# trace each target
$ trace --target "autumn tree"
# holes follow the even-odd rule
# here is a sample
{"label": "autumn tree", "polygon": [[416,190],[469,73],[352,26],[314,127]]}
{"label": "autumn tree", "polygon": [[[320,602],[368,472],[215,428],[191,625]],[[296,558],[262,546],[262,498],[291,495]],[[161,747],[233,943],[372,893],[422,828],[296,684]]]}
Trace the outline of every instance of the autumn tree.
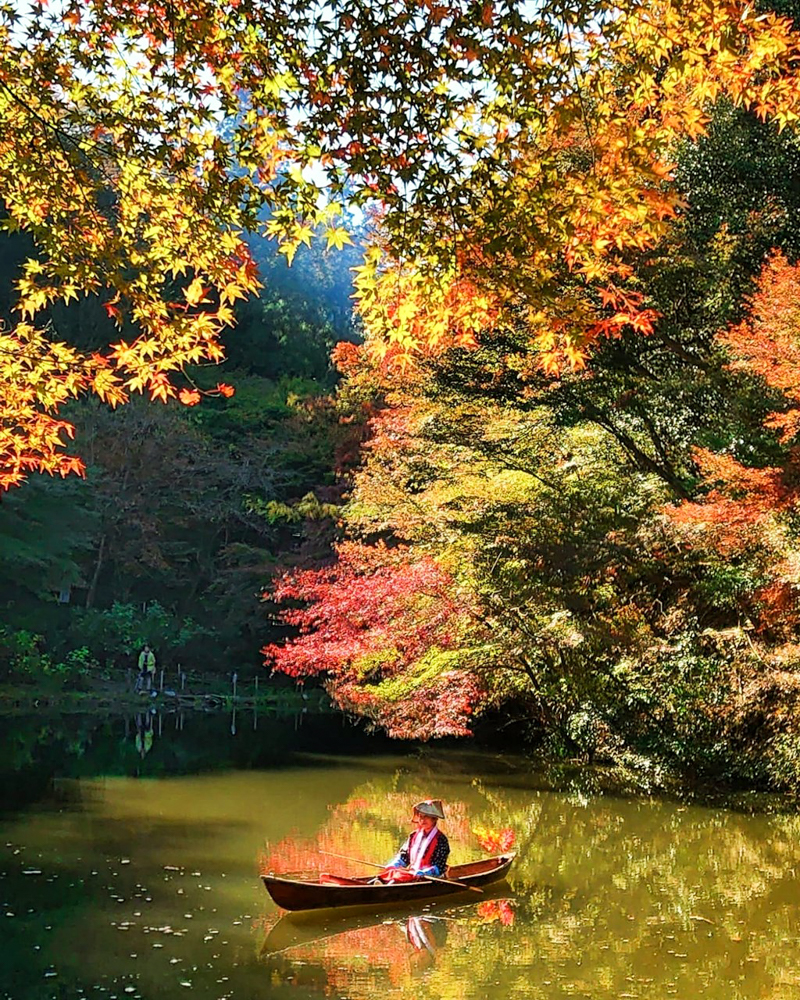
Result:
{"label": "autumn tree", "polygon": [[[553,410],[558,422],[568,426],[587,421],[599,424],[617,439],[637,468],[657,474],[677,497],[691,496],[698,475],[693,450],[699,445],[718,450],[736,442],[767,462],[776,455],[774,437],[764,431],[763,420],[777,399],[744,369],[731,370],[717,332],[742,319],[765,258],[776,247],[793,257],[800,249],[800,150],[795,133],[787,129],[781,133],[723,99],[713,108],[705,136],[681,146],[677,160],[676,181],[687,205],[659,245],[635,259],[636,281],[659,317],[652,334],[644,338],[629,330],[595,345],[582,372],[563,372],[558,380],[536,377],[535,367],[527,363],[524,339],[517,333],[506,351],[519,360],[506,380],[506,392],[525,392]],[[442,380],[449,378],[443,363]]]}
{"label": "autumn tree", "polygon": [[[350,540],[335,551],[335,561],[319,570],[282,575],[267,596],[280,602],[289,641],[266,649],[268,666],[307,682],[321,679],[339,705],[401,736],[432,737],[499,724],[507,742],[514,733],[559,754],[600,755],[651,774],[658,768],[781,785],[800,772],[800,733],[793,721],[797,703],[794,595],[784,586],[796,558],[785,509],[766,514],[763,493],[750,498],[742,488],[774,481],[774,469],[753,469],[717,488],[723,496],[676,508],[670,487],[655,473],[638,470],[611,433],[588,421],[566,430],[539,404],[503,400],[500,380],[443,388],[437,358],[434,378],[418,369],[413,397],[385,384],[384,403],[371,418],[372,434],[342,515]],[[491,372],[498,344],[449,353],[452,372]],[[380,376],[365,363],[352,390],[356,397]],[[762,504],[746,533],[738,527],[736,504],[748,515]],[[738,533],[742,543],[735,549],[725,546],[720,532]]]}
{"label": "autumn tree", "polygon": [[[377,555],[376,540],[396,546],[406,563],[432,559],[469,628],[460,627],[458,644],[423,676],[431,691],[441,677],[471,683],[473,719],[500,709],[504,723],[526,718],[534,737],[564,751],[602,752],[628,763],[659,760],[693,772],[782,783],[798,772],[800,736],[791,720],[797,702],[794,510],[796,499],[793,440],[796,429],[797,269],[777,254],[765,269],[752,302],[730,301],[733,315],[747,315],[696,354],[698,379],[717,379],[719,412],[706,441],[721,440],[733,453],[694,452],[695,470],[675,489],[656,461],[642,462],[646,441],[634,424],[625,439],[618,426],[605,426],[587,404],[601,404],[609,381],[620,376],[610,357],[636,371],[635,345],[595,352],[578,389],[543,375],[524,329],[499,328],[470,348],[453,346],[398,374],[390,362],[348,345],[337,357],[348,376],[339,396],[351,407],[372,399],[371,435],[343,518],[365,568]],[[282,649],[271,649],[270,664],[289,673],[328,678],[334,691],[348,690],[347,708],[367,715],[398,733],[430,735],[436,700],[420,714],[413,661],[395,659],[396,637],[406,634],[392,614],[364,613],[381,584],[363,569],[354,580],[349,566],[334,564],[318,576],[292,577],[283,596],[303,603],[284,616],[302,635]],[[644,419],[676,412],[675,392],[692,367],[666,344],[659,349],[674,360],[674,375],[657,368],[650,374]],[[564,415],[565,392],[580,392],[587,405],[581,419]],[[697,428],[687,425],[681,447],[685,462]],[[713,233],[700,272],[718,259]],[[712,321],[694,304],[687,315],[699,326]],[[749,270],[729,272],[747,289]],[[425,626],[414,618],[413,635],[424,639]],[[449,609],[444,599],[431,606],[436,613]],[[416,604],[423,623],[432,610]],[[362,658],[364,641],[371,642],[369,659]],[[699,427],[702,412],[687,410]],[[694,500],[674,505],[691,490]]]}
{"label": "autumn tree", "polygon": [[396,737],[415,738],[471,734],[470,717],[481,698],[481,683],[468,664],[475,662],[474,643],[475,613],[468,594],[459,595],[457,582],[439,563],[423,554],[380,545],[366,546],[350,542],[339,547],[335,564],[327,568],[288,572],[269,596],[278,603],[299,601],[297,610],[283,610],[281,621],[301,633],[287,643],[271,644],[264,649],[268,665],[301,681],[322,676],[328,680],[328,691],[340,708],[368,717]]}
{"label": "autumn tree", "polygon": [[[299,630],[298,637],[266,650],[269,666],[301,679],[322,677],[341,706],[369,717],[399,736],[432,737],[473,729],[471,718],[499,706],[514,716],[516,704],[539,731],[565,732],[586,698],[602,703],[616,655],[635,646],[648,629],[634,601],[642,580],[625,565],[641,562],[643,552],[635,537],[640,520],[668,495],[625,467],[624,457],[609,436],[592,428],[560,433],[544,409],[489,401],[432,401],[420,373],[403,394],[393,381],[390,406],[375,412],[364,466],[356,472],[353,492],[343,512],[352,541],[340,547],[334,565],[281,578],[269,598],[283,604],[282,622]],[[471,358],[482,354],[480,349],[463,352]]]}
{"label": "autumn tree", "polygon": [[747,318],[720,334],[719,341],[729,349],[732,368],[756,375],[781,403],[780,408],[766,415],[765,424],[782,446],[778,464],[759,463],[741,447],[717,454],[708,449],[697,450],[696,459],[703,476],[703,491],[692,501],[678,506],[672,515],[676,523],[685,527],[694,544],[710,549],[734,565],[749,566],[753,585],[742,593],[743,613],[761,634],[795,641],[800,620],[795,563],[798,541],[795,522],[800,495],[797,438],[800,427],[800,395],[797,388],[800,375],[800,266],[791,264],[778,252],[765,265]]}

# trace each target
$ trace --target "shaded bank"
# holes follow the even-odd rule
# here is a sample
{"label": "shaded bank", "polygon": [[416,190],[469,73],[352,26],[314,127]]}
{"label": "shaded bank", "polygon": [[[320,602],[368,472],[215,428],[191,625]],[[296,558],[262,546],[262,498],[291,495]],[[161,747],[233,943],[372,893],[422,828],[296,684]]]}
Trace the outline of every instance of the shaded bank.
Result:
{"label": "shaded bank", "polygon": [[216,711],[238,709],[273,709],[288,713],[309,709],[318,713],[328,711],[329,705],[323,691],[316,690],[310,693],[283,686],[260,685],[251,679],[242,683],[232,683],[228,677],[209,677],[201,683],[191,682],[169,686],[156,684],[152,689],[137,690],[129,678],[124,681],[100,681],[86,685],[83,689],[54,689],[45,685],[28,684],[24,685],[0,684],[0,715],[22,715],[43,711],[53,714],[87,713],[112,715],[130,713],[152,708],[158,711]]}

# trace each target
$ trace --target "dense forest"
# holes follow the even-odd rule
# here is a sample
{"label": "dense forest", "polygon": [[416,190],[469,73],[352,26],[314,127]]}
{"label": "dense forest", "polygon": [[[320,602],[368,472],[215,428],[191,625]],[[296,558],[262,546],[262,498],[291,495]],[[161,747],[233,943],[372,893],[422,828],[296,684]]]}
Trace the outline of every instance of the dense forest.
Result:
{"label": "dense forest", "polygon": [[[227,360],[222,368],[186,370],[186,384],[201,386],[224,377],[235,391],[194,407],[137,400],[114,411],[92,399],[73,402],[64,412],[74,424],[77,449],[87,468],[85,479],[34,476],[0,501],[0,598],[3,608],[3,654],[6,671],[35,680],[44,671],[67,681],[94,675],[112,677],[131,665],[145,641],[157,650],[160,665],[223,673],[253,673],[261,667],[260,646],[274,634],[261,594],[276,566],[324,558],[332,528],[320,521],[317,531],[302,531],[303,509],[321,518],[341,496],[342,485],[335,473],[354,435],[340,420],[331,394],[337,378],[329,358],[334,344],[357,338],[351,305],[353,253],[306,250],[289,266],[263,241],[254,248],[266,289],[260,298],[238,307],[237,325],[226,344]],[[112,323],[100,306],[90,301],[54,309],[49,321],[56,336],[95,348],[113,335]],[[9,293],[16,268],[28,249],[19,236],[8,236],[2,257],[3,319],[10,322]]]}
{"label": "dense forest", "polygon": [[[469,174],[444,123],[433,137],[408,124],[417,155],[384,151],[406,125],[359,103],[313,49],[303,67],[311,109],[303,165],[345,117],[352,142],[330,148],[332,200],[360,177],[355,219],[319,205],[319,191],[299,167],[246,180],[255,124],[236,102],[235,170],[223,175],[245,207],[232,224],[263,221],[276,243],[254,238],[234,252],[237,278],[215,276],[216,252],[200,241],[191,268],[173,267],[170,293],[126,287],[133,313],[63,292],[62,270],[44,292],[35,279],[64,250],[5,193],[11,225],[2,245],[0,316],[10,329],[23,271],[23,312],[34,295],[44,351],[64,341],[80,352],[88,394],[62,403],[59,413],[76,435],[66,460],[44,430],[13,468],[0,507],[1,666],[6,678],[113,676],[148,641],[162,662],[325,685],[337,706],[399,737],[425,739],[490,731],[510,746],[531,745],[557,757],[580,755],[642,768],[779,788],[800,777],[800,147],[798,134],[796,4],[728,21],[718,40],[700,13],[689,18],[645,72],[648,35],[612,31],[609,61],[586,59],[581,86],[570,92],[572,71],[544,88],[571,36],[544,37],[542,62],[525,64],[552,106],[540,131],[502,95],[525,86],[496,54],[484,34],[523,29],[489,5],[467,15],[444,6],[431,32],[458,15],[468,21],[474,52],[498,90],[485,99],[493,135],[471,134]],[[465,88],[466,28],[443,70],[414,49],[404,54],[427,72],[412,85],[404,69],[395,96],[421,87],[416,111],[437,93],[434,115],[466,115],[458,85],[445,98],[439,70]],[[154,347],[132,327],[162,297],[173,311],[164,341],[183,360],[157,370]],[[124,402],[107,360],[153,397]],[[391,33],[370,23],[363,36],[391,50]],[[345,45],[330,56],[340,74],[352,71]],[[188,323],[212,348],[183,347]],[[205,268],[218,300],[193,277]],[[346,13],[344,32],[363,30],[354,13]],[[629,85],[647,112],[626,103]],[[207,198],[224,198],[211,176]]]}

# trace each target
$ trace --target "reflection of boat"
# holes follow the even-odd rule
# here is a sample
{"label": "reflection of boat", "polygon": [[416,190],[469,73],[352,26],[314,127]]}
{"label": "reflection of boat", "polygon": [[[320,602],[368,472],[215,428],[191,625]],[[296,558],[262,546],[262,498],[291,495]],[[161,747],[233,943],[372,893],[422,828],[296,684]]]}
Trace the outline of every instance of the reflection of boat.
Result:
{"label": "reflection of boat", "polygon": [[[373,910],[349,911],[345,914],[315,911],[288,913],[281,916],[268,932],[261,946],[259,954],[263,958],[278,955],[293,949],[318,944],[329,939],[383,925],[391,925],[404,929],[407,936],[411,937],[416,929],[415,923],[421,920],[445,924],[452,920],[469,919],[470,914],[475,912],[476,903],[480,907],[481,897],[471,893],[476,899],[452,905],[449,898],[445,904],[419,904],[388,917],[385,910],[377,914]],[[487,888],[484,900],[508,900],[503,895],[503,887],[498,884]]]}
{"label": "reflection of boat", "polygon": [[318,875],[311,877],[288,877],[271,874],[262,876],[267,891],[278,905],[287,910],[302,910],[356,906],[410,903],[431,898],[454,895],[465,891],[463,886],[479,887],[500,881],[506,876],[515,856],[513,852],[475,862],[449,867],[448,876],[452,882],[420,880],[390,884],[374,883],[371,877],[349,880],[349,884],[330,884],[321,882]]}

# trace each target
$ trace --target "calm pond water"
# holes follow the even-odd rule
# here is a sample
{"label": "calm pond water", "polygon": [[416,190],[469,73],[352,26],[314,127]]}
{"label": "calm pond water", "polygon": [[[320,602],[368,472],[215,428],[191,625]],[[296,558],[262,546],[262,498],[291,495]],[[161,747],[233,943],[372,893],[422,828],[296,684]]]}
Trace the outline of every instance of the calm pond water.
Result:
{"label": "calm pond water", "polygon": [[[349,998],[518,998],[524,1000],[697,997],[724,999],[800,997],[800,819],[795,815],[753,815],[641,797],[624,798],[590,792],[592,778],[559,790],[521,759],[464,751],[401,752],[402,748],[343,727],[336,718],[285,718],[239,719],[232,735],[230,718],[141,716],[136,720],[5,720],[0,827],[0,996],[9,1000],[198,998]],[[322,914],[302,919],[281,916],[258,880],[259,867],[348,869],[320,856],[320,849],[384,861],[407,833],[408,803],[432,793],[445,799],[454,862],[481,856],[474,829],[513,827],[520,855],[508,883],[472,901],[337,917]]]}

